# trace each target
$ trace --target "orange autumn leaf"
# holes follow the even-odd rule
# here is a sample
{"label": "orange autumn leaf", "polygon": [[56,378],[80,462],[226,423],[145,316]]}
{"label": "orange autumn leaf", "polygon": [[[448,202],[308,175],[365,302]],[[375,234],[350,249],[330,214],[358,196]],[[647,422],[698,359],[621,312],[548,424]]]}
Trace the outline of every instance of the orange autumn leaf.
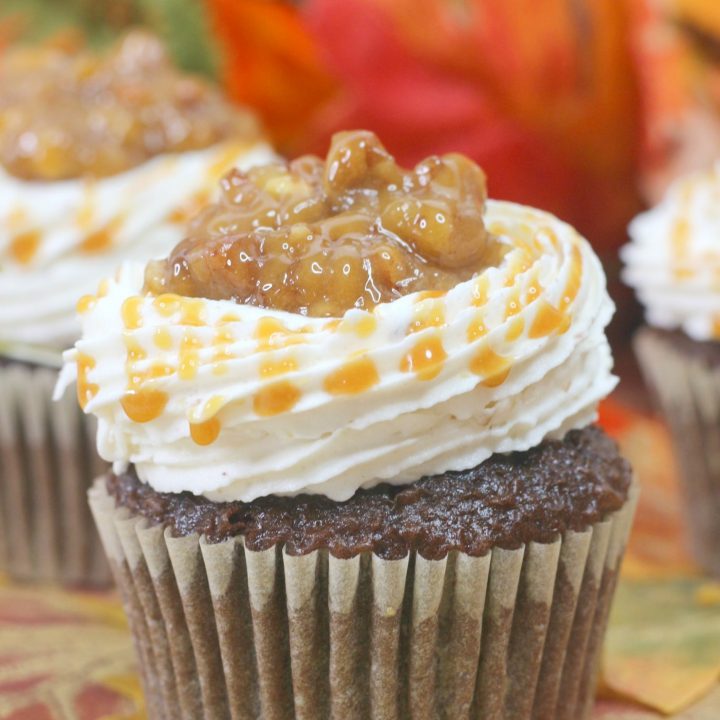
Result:
{"label": "orange autumn leaf", "polygon": [[666,714],[679,712],[702,697],[717,684],[720,674],[720,603],[702,603],[697,597],[709,583],[699,579],[678,578],[674,580],[652,581],[625,581],[619,585],[610,621],[603,663],[603,687],[605,692],[632,699]]}
{"label": "orange autumn leaf", "polygon": [[714,0],[673,0],[669,4],[670,12],[679,20],[693,24],[711,34],[720,37],[720,5]]}
{"label": "orange autumn leaf", "polygon": [[608,398],[600,403],[598,413],[598,424],[610,435],[617,438],[624,432],[631,428],[636,415],[612,398]]}
{"label": "orange autumn leaf", "polygon": [[596,242],[610,249],[623,241],[625,223],[640,206],[634,182],[639,150],[640,114],[630,37],[634,30],[636,2],[603,0],[591,4],[548,0],[539,14],[532,0],[498,3],[493,0],[470,0],[461,4],[438,0],[309,0],[303,11],[318,46],[342,88],[308,123],[307,146],[316,151],[338,128],[364,126],[376,131],[402,162],[412,163],[431,153],[458,150],[478,161],[487,171],[492,195],[544,207],[576,225]]}
{"label": "orange autumn leaf", "polygon": [[210,18],[224,55],[222,72],[227,90],[232,98],[257,110],[277,143],[282,148],[292,144],[303,131],[305,119],[334,91],[335,83],[320,59],[318,49],[309,34],[296,7],[289,3],[270,0],[206,0]]}
{"label": "orange autumn leaf", "polygon": [[[540,14],[535,0],[517,0],[500,4],[493,0],[471,0],[458,8],[443,0],[374,0],[395,18],[395,26],[425,60],[476,80],[478,86],[511,115],[542,131],[572,157],[580,157],[600,170],[626,172],[633,155],[638,128],[637,97],[631,59],[627,49],[631,31],[631,6],[626,2],[615,0],[569,4],[564,0],[545,0]],[[435,32],[427,33],[427,26],[433,27]]]}
{"label": "orange autumn leaf", "polygon": [[645,16],[641,36],[639,65],[644,114],[643,192],[651,203],[658,202],[673,179],[707,167],[720,153],[720,65],[717,58],[720,45],[720,5],[714,0],[648,0],[649,10]]}
{"label": "orange autumn leaf", "polygon": [[637,512],[623,566],[624,577],[635,579],[646,578],[668,578],[696,573],[697,569],[690,556],[686,540],[687,535],[677,468],[668,431],[660,420],[629,408],[611,398],[601,405],[599,423],[618,442],[621,451],[631,464],[641,489]]}
{"label": "orange autumn leaf", "polygon": [[54,588],[23,587],[8,584],[0,576],[0,713],[3,718],[55,718],[57,708],[64,708],[63,717],[81,717],[90,720],[112,717],[140,720],[142,705],[131,642],[125,619],[116,597],[110,594],[67,592]]}
{"label": "orange autumn leaf", "polygon": [[641,126],[634,57],[630,49],[640,3],[633,0],[601,0],[582,3],[548,0],[539,14],[532,0],[515,0],[511,3],[482,0],[453,3],[442,0],[310,0],[297,5],[279,0],[206,0],[225,58],[225,83],[232,96],[257,108],[283,152],[294,154],[310,151],[322,154],[333,131],[361,126],[375,131],[402,163],[411,164],[430,154],[456,150],[471,156],[488,170],[492,195],[547,208],[579,227],[596,242],[614,248],[623,241],[625,223],[640,207],[635,185]]}

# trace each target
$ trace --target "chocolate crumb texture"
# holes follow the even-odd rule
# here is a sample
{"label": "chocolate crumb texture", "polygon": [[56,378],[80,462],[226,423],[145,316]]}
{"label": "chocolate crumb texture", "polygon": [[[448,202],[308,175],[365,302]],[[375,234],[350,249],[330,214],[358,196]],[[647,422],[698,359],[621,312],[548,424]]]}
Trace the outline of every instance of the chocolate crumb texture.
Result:
{"label": "chocolate crumb texture", "polygon": [[242,535],[248,548],[260,551],[282,543],[290,555],[304,555],[318,549],[328,549],[334,557],[348,558],[369,550],[384,559],[399,559],[416,550],[425,559],[441,559],[454,549],[478,557],[495,546],[513,550],[528,542],[550,542],[567,530],[581,531],[623,507],[631,481],[630,465],[621,457],[614,442],[598,427],[570,431],[562,441],[545,441],[529,451],[495,455],[473,469],[427,477],[406,485],[381,484],[371,489],[359,490],[349,501],[335,502],[322,495],[268,496],[249,502],[216,502],[188,493],[159,493],[140,481],[132,468],[124,474],[107,476],[107,491],[118,504],[156,524],[168,525],[177,537],[198,533],[214,543]]}

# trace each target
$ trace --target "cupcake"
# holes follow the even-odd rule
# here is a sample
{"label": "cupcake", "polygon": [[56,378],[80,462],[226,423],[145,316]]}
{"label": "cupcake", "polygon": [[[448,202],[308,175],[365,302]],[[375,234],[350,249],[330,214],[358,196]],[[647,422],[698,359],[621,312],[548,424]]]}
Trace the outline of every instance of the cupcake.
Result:
{"label": "cupcake", "polygon": [[186,219],[207,202],[224,170],[235,165],[246,167],[273,157],[251,115],[228,104],[211,85],[172,67],[157,39],[139,32],[127,36],[106,55],[44,47],[10,49],[0,57],[0,559],[14,578],[102,584],[110,578],[84,497],[91,480],[102,468],[94,450],[93,431],[70,399],[55,407],[50,402],[62,351],[78,339],[80,328],[74,308],[78,297],[91,292],[125,258],[147,259],[165,255],[183,238]]}
{"label": "cupcake", "polygon": [[114,468],[90,490],[91,506],[130,620],[151,717],[161,718],[547,718],[580,720],[589,714],[600,647],[636,496],[629,466],[603,431],[592,426],[598,401],[615,385],[604,329],[613,311],[600,264],[585,240],[547,212],[487,199],[483,171],[459,154],[431,157],[410,170],[400,168],[372,133],[356,131],[335,135],[325,161],[310,156],[226,175],[220,200],[194,219],[186,238],[163,261],[125,265],[101,295],[84,303],[82,339],[66,354],[59,392],[75,378],[85,411],[98,418],[98,451]]}
{"label": "cupcake", "polygon": [[638,331],[634,340],[635,351],[646,381],[669,425],[683,485],[691,546],[698,564],[720,577],[720,241],[720,167],[686,177],[675,182],[658,205],[634,219],[629,228],[631,242],[622,249],[625,282],[634,288],[644,308],[647,324]]}

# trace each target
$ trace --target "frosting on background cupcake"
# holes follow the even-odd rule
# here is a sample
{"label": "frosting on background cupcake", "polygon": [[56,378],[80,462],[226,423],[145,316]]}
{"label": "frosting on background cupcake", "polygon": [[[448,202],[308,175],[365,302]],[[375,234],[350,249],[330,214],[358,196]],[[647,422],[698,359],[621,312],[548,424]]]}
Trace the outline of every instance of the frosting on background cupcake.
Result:
{"label": "frosting on background cupcake", "polygon": [[248,167],[274,157],[251,115],[225,101],[213,87],[172,67],[159,41],[144,33],[131,33],[107,56],[45,48],[20,49],[5,53],[0,68],[0,353],[18,355],[18,346],[26,344],[60,350],[72,343],[81,329],[75,315],[76,298],[90,291],[124,259],[146,259],[165,254],[182,238],[186,220],[207,201],[228,166]]}
{"label": "frosting on background cupcake", "polygon": [[635,218],[629,226],[631,242],[620,251],[625,265],[623,277],[626,283],[634,288],[644,308],[648,324],[665,329],[680,329],[696,341],[720,340],[720,167],[716,165],[714,169],[678,180],[669,189],[664,198],[657,206]]}
{"label": "frosting on background cupcake", "polygon": [[209,149],[156,157],[137,168],[101,180],[67,180],[52,182],[32,182],[19,180],[0,170],[0,345],[24,343],[64,349],[79,335],[80,327],[75,310],[77,298],[96,289],[98,280],[108,275],[125,259],[143,260],[161,256],[182,239],[187,219],[208,199],[220,176],[228,166],[248,167],[271,159],[272,151],[264,143],[250,144],[222,143]]}

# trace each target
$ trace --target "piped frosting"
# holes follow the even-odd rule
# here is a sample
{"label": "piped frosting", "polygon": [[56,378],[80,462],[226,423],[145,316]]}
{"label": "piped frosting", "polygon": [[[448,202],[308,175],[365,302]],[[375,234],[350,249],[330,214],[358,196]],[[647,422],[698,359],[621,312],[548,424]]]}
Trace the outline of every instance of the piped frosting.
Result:
{"label": "piped frosting", "polygon": [[654,208],[637,216],[628,227],[631,240],[620,252],[625,265],[623,280],[635,289],[649,324],[663,329],[680,329],[697,341],[720,340],[720,164],[711,170],[682,178],[670,187],[664,199]]}
{"label": "piped frosting", "polygon": [[12,346],[25,343],[62,350],[78,338],[80,327],[75,312],[77,297],[94,291],[100,279],[112,273],[121,261],[162,256],[182,239],[187,221],[214,193],[219,179],[228,166],[237,165],[244,168],[273,159],[272,150],[264,143],[231,142],[211,147],[205,150],[159,156],[136,168],[109,178],[47,182],[35,182],[19,180],[0,169],[0,352],[12,352]]}
{"label": "piped frosting", "polygon": [[339,318],[314,318],[221,300],[143,294],[143,266],[128,264],[94,296],[81,300],[83,337],[66,356],[60,389],[77,377],[80,403],[99,419],[98,450],[120,470],[133,462],[141,479],[160,491],[190,491],[217,500],[249,500],[267,494],[323,493],[338,501],[379,482],[405,483],[426,475],[473,467],[494,453],[524,450],[594,420],[598,401],[613,389],[612,360],[604,330],[613,312],[600,263],[587,242],[569,226],[547,213],[505,202],[488,201],[485,219],[487,229],[509,248],[498,267],[491,267],[445,292],[415,292],[367,311],[352,309]]}

